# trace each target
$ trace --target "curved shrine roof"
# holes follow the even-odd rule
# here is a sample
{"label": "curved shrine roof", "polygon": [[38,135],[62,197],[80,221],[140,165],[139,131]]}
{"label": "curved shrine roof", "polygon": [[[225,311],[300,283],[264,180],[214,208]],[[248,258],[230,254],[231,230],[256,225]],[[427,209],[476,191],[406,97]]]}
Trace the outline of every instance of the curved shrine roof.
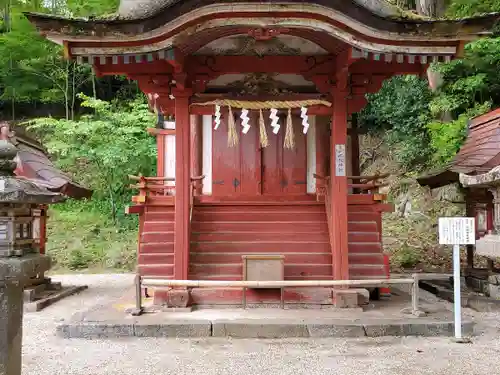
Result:
{"label": "curved shrine roof", "polygon": [[344,0],[340,1],[324,0],[290,0],[286,1],[234,0],[122,0],[118,14],[108,18],[74,19],[36,13],[24,13],[28,18],[42,33],[53,34],[59,33],[66,36],[68,40],[83,40],[88,37],[94,40],[107,37],[126,36],[130,37],[149,33],[181,17],[206,7],[230,5],[235,7],[239,4],[244,5],[247,12],[256,11],[262,12],[267,6],[269,12],[278,6],[281,11],[293,8],[296,12],[299,7],[303,9],[314,6],[322,8],[324,13],[328,10],[367,27],[389,33],[395,37],[402,35],[435,39],[443,38],[468,39],[473,36],[489,34],[500,18],[499,14],[491,14],[483,16],[459,20],[439,20],[411,19],[403,17],[403,13],[383,0]]}
{"label": "curved shrine roof", "polygon": [[466,141],[457,154],[447,167],[441,170],[419,178],[418,181],[420,185],[426,185],[435,188],[459,181],[459,175],[464,174],[473,176],[483,174],[499,166],[500,166],[500,108],[472,119],[469,124],[469,131]]}
{"label": "curved shrine roof", "polygon": [[50,191],[60,193],[71,198],[76,199],[91,198],[92,191],[72,181],[70,177],[54,166],[48,157],[44,147],[37,141],[31,137],[20,127],[14,127],[13,136],[10,137],[10,142],[14,144],[18,149],[17,160],[18,165],[15,171],[16,176],[26,179]]}
{"label": "curved shrine roof", "polygon": [[[150,18],[175,4],[185,2],[185,0],[121,0],[117,16],[120,19],[125,19],[134,20]],[[401,16],[402,12],[399,8],[391,4],[384,0],[353,0],[353,2],[365,8],[382,17],[396,17]]]}

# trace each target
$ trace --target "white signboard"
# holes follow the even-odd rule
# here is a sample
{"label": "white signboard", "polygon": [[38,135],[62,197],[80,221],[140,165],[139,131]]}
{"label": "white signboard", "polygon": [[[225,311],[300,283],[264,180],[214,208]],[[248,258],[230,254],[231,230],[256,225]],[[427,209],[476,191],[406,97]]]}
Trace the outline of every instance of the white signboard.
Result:
{"label": "white signboard", "polygon": [[335,156],[336,176],[342,177],[346,176],[346,146],[343,144],[339,144],[335,145]]}
{"label": "white signboard", "polygon": [[475,218],[463,217],[449,217],[447,218],[439,218],[439,243],[442,245],[475,245]]}

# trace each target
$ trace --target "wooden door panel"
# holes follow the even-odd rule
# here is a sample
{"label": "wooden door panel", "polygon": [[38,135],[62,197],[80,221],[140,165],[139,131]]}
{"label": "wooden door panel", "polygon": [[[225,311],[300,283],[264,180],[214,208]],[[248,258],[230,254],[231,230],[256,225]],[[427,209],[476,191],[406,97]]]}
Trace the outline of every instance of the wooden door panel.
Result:
{"label": "wooden door panel", "polygon": [[212,139],[213,139],[212,151],[213,159],[212,165],[213,181],[212,194],[215,196],[222,196],[235,195],[238,189],[234,187],[233,183],[234,179],[240,177],[239,169],[240,161],[239,147],[228,147],[228,132],[227,111],[221,119],[221,123],[218,129],[213,131]]}
{"label": "wooden door panel", "polygon": [[284,193],[293,195],[302,194],[307,194],[307,158],[306,154],[307,150],[307,144],[306,137],[303,133],[303,129],[300,117],[293,116],[293,124],[295,139],[295,148],[291,150],[283,148],[283,166],[282,179],[287,182],[284,188]]}
{"label": "wooden door panel", "polygon": [[238,117],[238,122],[236,123],[240,138],[240,142],[239,146],[240,152],[240,193],[243,195],[261,195],[261,160],[259,138],[258,117],[258,113],[252,112],[249,115],[251,128],[247,134],[242,133],[241,121]]}
{"label": "wooden door panel", "polygon": [[277,136],[270,131],[268,135],[270,145],[262,150],[263,174],[263,194],[270,195],[284,195],[288,194],[293,195],[307,194],[307,160],[306,156],[307,148],[306,136],[302,132],[301,119],[294,116],[293,120],[295,140],[295,148],[292,150],[284,149],[284,140],[286,132],[286,116],[282,116],[280,120],[281,129]]}
{"label": "wooden door panel", "polygon": [[[280,116],[281,131],[276,135],[272,132],[270,127],[268,127],[268,137],[269,145],[262,149],[262,192],[266,195],[278,195],[282,194],[282,163],[283,137],[283,133],[282,129],[284,129],[283,122],[285,118]],[[265,115],[268,119],[268,113],[267,116]]]}
{"label": "wooden door panel", "polygon": [[228,147],[228,112],[221,120],[221,124],[218,129],[213,131],[213,144],[212,148],[213,158],[213,179],[212,196],[255,195],[260,194],[260,155],[258,135],[259,134],[255,124],[254,118],[251,118],[251,128],[247,134],[242,134],[241,120],[237,111],[233,111],[236,129],[239,135],[239,143],[233,147]]}

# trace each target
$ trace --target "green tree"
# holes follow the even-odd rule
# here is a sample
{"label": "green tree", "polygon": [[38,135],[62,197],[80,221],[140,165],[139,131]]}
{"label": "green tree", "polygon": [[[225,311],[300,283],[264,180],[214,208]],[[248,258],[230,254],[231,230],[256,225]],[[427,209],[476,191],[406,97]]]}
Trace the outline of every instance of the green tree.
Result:
{"label": "green tree", "polygon": [[101,16],[109,14],[115,12],[119,4],[119,0],[66,0],[66,6],[69,12],[76,16],[88,17],[91,16]]}
{"label": "green tree", "polygon": [[430,156],[431,152],[429,145],[430,141],[427,126],[432,117],[429,107],[432,96],[426,81],[414,76],[397,76],[385,82],[379,92],[368,96],[369,104],[359,115],[360,126],[369,132],[384,136],[387,141],[393,146],[392,151],[396,160],[406,169],[416,168],[426,163]]}
{"label": "green tree", "polygon": [[128,175],[141,173],[145,175],[154,175],[156,162],[156,144],[146,131],[146,127],[155,125],[155,117],[150,112],[148,106],[143,98],[127,104],[114,104],[85,96],[80,94],[83,106],[94,110],[94,114],[82,116],[78,121],[47,118],[35,120],[28,128],[42,135],[46,146],[51,154],[56,158],[58,166],[74,175],[75,179],[94,190],[93,203],[95,207],[102,211],[109,212],[115,223],[124,205],[130,203],[131,192],[129,186]]}

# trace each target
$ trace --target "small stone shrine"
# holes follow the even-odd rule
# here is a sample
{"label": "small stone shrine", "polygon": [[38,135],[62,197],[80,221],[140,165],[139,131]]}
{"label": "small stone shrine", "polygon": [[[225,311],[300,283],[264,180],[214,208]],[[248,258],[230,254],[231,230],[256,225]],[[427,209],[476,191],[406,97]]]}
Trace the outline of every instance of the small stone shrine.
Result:
{"label": "small stone shrine", "polygon": [[15,177],[14,172],[17,164],[14,160],[18,151],[16,147],[8,141],[8,129],[4,127],[0,132],[0,375],[19,375],[21,370],[22,327],[23,307],[23,287],[31,278],[46,271],[50,268],[50,258],[39,253],[33,234],[34,210],[43,204],[49,204],[58,202],[64,199],[61,194],[52,192],[29,181]]}

